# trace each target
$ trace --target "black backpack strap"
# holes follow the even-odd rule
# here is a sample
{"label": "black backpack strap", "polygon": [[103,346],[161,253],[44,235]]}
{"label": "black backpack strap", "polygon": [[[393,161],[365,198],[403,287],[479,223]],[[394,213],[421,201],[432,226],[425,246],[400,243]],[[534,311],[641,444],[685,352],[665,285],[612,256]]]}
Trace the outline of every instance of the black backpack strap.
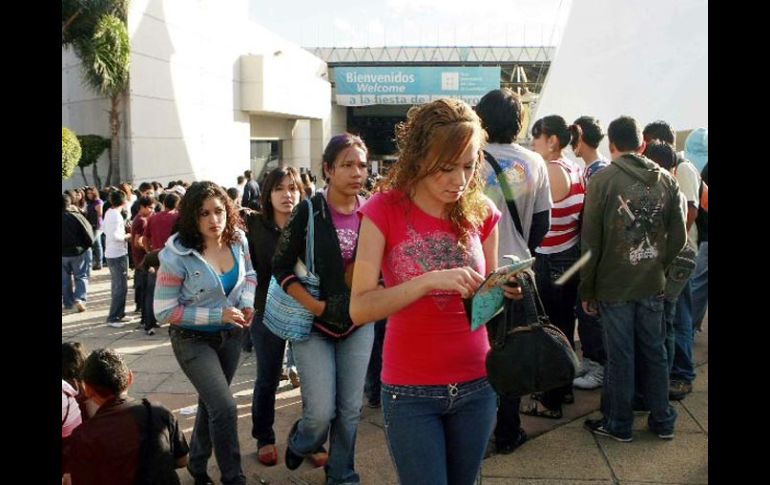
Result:
{"label": "black backpack strap", "polygon": [[140,449],[140,462],[138,468],[137,475],[135,483],[139,485],[150,484],[153,482],[150,475],[150,466],[152,458],[155,453],[154,446],[155,442],[153,428],[152,411],[152,407],[149,401],[143,397],[142,403],[146,411],[146,420],[144,434]]}
{"label": "black backpack strap", "polygon": [[515,203],[512,191],[504,176],[502,168],[494,157],[488,151],[484,150],[483,153],[486,159],[494,169],[498,181],[515,226],[519,233],[524,237],[523,231],[519,215]]}

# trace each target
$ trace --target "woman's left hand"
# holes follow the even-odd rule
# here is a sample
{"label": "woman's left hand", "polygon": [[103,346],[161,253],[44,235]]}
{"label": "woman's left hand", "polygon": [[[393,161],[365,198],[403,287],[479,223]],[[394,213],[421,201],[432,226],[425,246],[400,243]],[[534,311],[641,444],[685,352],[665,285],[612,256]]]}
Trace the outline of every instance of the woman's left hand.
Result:
{"label": "woman's left hand", "polygon": [[521,300],[523,297],[523,293],[518,281],[516,275],[511,275],[508,280],[502,287],[504,292],[504,297],[515,300]]}

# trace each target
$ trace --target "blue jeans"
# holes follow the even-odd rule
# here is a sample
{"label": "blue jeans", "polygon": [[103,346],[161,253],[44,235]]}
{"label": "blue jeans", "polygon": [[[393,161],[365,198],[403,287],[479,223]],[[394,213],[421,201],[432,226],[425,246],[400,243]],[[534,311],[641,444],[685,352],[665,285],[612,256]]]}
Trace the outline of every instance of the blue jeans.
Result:
{"label": "blue jeans", "polygon": [[[651,430],[660,433],[673,431],[677,413],[668,401],[669,384],[665,343],[664,300],[662,294],[636,300],[617,302],[599,301],[599,307],[604,333],[607,358],[602,396],[602,411],[604,415],[604,424],[611,433],[624,437],[630,437],[632,433],[633,419],[632,403],[635,389],[635,373],[639,376],[638,390],[644,395],[645,406],[650,412],[648,423]],[[635,372],[636,365],[640,366],[639,373]]]}
{"label": "blue jeans", "polygon": [[303,414],[296,431],[287,445],[296,453],[304,456],[312,453],[325,443],[328,434],[330,439],[329,460],[325,466],[327,484],[360,483],[360,478],[354,468],[355,444],[362,403],[364,382],[373,342],[373,325],[369,324],[359,328],[342,341],[333,339],[313,330],[308,340],[292,344],[298,372],[302,383]]}
{"label": "blue jeans", "polygon": [[686,283],[684,288],[677,299],[676,306],[676,313],[674,319],[675,347],[673,366],[670,375],[671,380],[683,381],[690,384],[696,377],[693,358],[693,344],[694,330],[692,314],[692,279]]}
{"label": "blue jeans", "polygon": [[380,403],[381,384],[382,354],[387,319],[375,322],[374,327],[374,338],[371,355],[367,370],[364,392],[370,404],[376,404]]}
{"label": "blue jeans", "polygon": [[95,234],[94,241],[92,248],[93,252],[93,266],[99,268],[103,267],[103,253],[102,240],[101,236],[103,232],[99,229],[94,231]]}
{"label": "blue jeans", "polygon": [[484,453],[495,423],[497,396],[485,377],[470,382],[446,385],[408,386],[382,384],[382,402],[386,435],[389,448],[401,485],[470,485],[474,483],[479,473]]}
{"label": "blue jeans", "polygon": [[273,334],[263,323],[263,315],[255,313],[250,328],[250,332],[257,361],[256,372],[257,372],[252,401],[252,435],[257,441],[257,447],[259,448],[268,444],[275,444],[276,440],[273,427],[275,415],[275,396],[280,380],[281,370],[286,341]]}
{"label": "blue jeans", "polygon": [[598,315],[592,316],[585,313],[582,307],[582,301],[578,295],[575,309],[578,323],[577,330],[581,344],[583,358],[587,358],[602,365],[606,362],[606,354],[603,341],[601,321]]}
{"label": "blue jeans", "polygon": [[[89,265],[91,250],[90,248],[78,256],[62,256],[62,292],[63,304],[65,308],[70,308],[78,301],[85,302],[87,298],[87,291],[90,269]],[[73,277],[74,279],[74,292],[73,289]]]}
{"label": "blue jeans", "polygon": [[696,267],[691,281],[692,287],[692,312],[693,324],[696,328],[700,328],[706,312],[708,304],[708,241],[704,241],[700,245],[699,251],[696,262]]}
{"label": "blue jeans", "polygon": [[119,320],[125,316],[125,307],[128,287],[127,286],[127,280],[128,260],[126,256],[115,258],[107,258],[107,262],[111,277],[111,300],[109,313],[107,318],[107,322],[114,322]]}
{"label": "blue jeans", "polygon": [[176,358],[182,370],[198,392],[198,407],[194,427],[191,438],[188,469],[196,476],[206,473],[207,463],[212,453],[212,446],[221,474],[221,482],[226,485],[235,484],[242,485],[247,482],[241,467],[241,456],[238,438],[237,425],[238,414],[236,403],[230,388],[230,384],[239,362],[243,330],[239,329],[212,333],[191,331],[172,326],[169,331],[172,347]]}

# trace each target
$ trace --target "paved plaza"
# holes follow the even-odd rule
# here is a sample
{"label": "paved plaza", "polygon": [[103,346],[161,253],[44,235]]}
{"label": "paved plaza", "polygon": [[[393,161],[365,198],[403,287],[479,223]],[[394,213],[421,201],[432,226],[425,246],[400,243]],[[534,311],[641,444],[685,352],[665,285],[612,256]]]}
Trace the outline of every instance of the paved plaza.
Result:
{"label": "paved plaza", "polygon": [[[582,427],[585,416],[598,417],[600,390],[588,391],[575,390],[576,404],[564,406],[564,417],[559,421],[523,416],[523,425],[531,439],[512,454],[492,457],[484,461],[481,480],[482,484],[564,485],[708,484],[708,322],[704,321],[704,330],[695,337],[695,356],[698,376],[694,383],[694,392],[675,405],[679,415],[673,440],[662,440],[646,429],[646,416],[637,415],[633,443],[622,443],[592,435]],[[147,336],[138,326],[138,320],[119,330],[105,325],[110,299],[110,277],[106,268],[92,272],[86,312],[63,311],[62,320],[62,341],[80,341],[88,351],[109,346],[120,352],[134,373],[134,384],[128,393],[136,398],[146,397],[171,409],[177,417],[189,441],[195,416],[190,413],[197,400],[195,391],[176,362],[169,340],[167,327],[159,329],[154,336]],[[276,467],[264,467],[256,460],[256,442],[251,436],[251,397],[256,373],[254,353],[244,353],[231,387],[239,409],[239,432],[244,471],[250,484],[324,484],[323,469],[313,469],[308,462],[292,472],[285,467],[283,457],[286,437],[292,423],[301,416],[300,389],[292,389],[287,380],[282,382],[276,402],[276,431],[280,460]],[[381,410],[364,406],[356,447],[356,467],[364,484],[396,484],[397,480],[385,440]],[[209,463],[209,475],[218,483],[219,475],[213,455]],[[179,473],[183,485],[194,483],[183,468]],[[133,310],[133,292],[130,288],[126,306],[127,310]]]}

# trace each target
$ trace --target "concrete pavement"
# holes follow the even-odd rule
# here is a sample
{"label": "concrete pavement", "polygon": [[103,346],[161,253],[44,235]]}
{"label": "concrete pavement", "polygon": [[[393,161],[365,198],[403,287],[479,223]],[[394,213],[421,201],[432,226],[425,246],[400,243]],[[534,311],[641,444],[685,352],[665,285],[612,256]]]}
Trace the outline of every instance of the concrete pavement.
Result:
{"label": "concrete pavement", "polygon": [[[564,417],[557,421],[523,416],[523,425],[531,439],[512,454],[491,457],[483,463],[481,480],[482,484],[563,485],[708,484],[708,321],[694,340],[698,376],[692,394],[675,406],[679,414],[673,441],[661,440],[646,429],[646,416],[636,417],[633,443],[620,443],[608,438],[596,437],[581,427],[585,416],[598,417],[600,391],[575,391],[576,404],[564,406]],[[136,398],[144,397],[163,404],[174,412],[189,441],[195,414],[184,414],[197,400],[195,390],[180,369],[173,354],[166,328],[158,329],[155,336],[148,336],[133,323],[121,329],[106,327],[105,322],[110,300],[109,273],[106,268],[92,273],[86,312],[62,311],[62,341],[79,341],[89,350],[108,346],[122,353],[135,376],[134,384],[129,393]],[[307,462],[292,473],[282,463],[286,437],[292,423],[301,416],[300,389],[293,390],[287,381],[282,381],[276,401],[276,431],[280,460],[276,467],[264,467],[256,460],[256,442],[251,436],[251,396],[256,374],[254,353],[244,353],[231,387],[239,409],[239,432],[244,471],[250,483],[295,484],[324,484],[324,470],[312,468]],[[356,449],[356,467],[364,484],[396,484],[397,480],[385,440],[381,409],[363,408]],[[219,475],[213,455],[209,465],[209,474],[218,484]],[[184,485],[194,483],[185,469],[178,473]],[[129,289],[126,308],[133,309],[133,290]]]}

